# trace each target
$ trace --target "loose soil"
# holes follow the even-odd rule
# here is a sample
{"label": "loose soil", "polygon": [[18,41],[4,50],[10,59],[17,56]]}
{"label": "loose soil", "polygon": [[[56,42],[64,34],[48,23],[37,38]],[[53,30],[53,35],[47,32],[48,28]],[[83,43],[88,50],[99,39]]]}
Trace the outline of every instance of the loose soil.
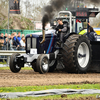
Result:
{"label": "loose soil", "polygon": [[78,84],[87,83],[85,84],[89,83],[91,84],[100,83],[100,73],[95,73],[79,74],[70,74],[63,72],[57,72],[42,74],[37,73],[39,72],[35,72],[32,70],[22,70],[18,73],[13,73],[9,70],[0,70],[0,87],[18,86],[34,86],[47,85],[51,85],[66,84]]}

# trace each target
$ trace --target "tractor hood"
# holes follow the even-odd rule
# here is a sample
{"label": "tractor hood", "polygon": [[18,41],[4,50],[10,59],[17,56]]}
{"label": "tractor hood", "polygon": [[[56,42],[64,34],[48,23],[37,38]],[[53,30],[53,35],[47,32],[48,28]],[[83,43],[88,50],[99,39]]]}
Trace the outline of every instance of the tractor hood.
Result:
{"label": "tractor hood", "polygon": [[[35,33],[27,34],[26,37],[38,37],[42,36],[42,32],[39,32]],[[50,30],[45,31],[46,36],[47,35],[51,34],[55,34],[55,31],[57,30],[52,29]]]}

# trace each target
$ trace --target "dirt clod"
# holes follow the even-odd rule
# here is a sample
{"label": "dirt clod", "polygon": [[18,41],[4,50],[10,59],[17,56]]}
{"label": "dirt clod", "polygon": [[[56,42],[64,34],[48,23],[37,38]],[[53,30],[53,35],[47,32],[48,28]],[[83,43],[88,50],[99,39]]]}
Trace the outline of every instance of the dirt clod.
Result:
{"label": "dirt clod", "polygon": [[65,98],[66,97],[67,99],[67,95],[66,94],[62,94],[61,97],[61,98]]}

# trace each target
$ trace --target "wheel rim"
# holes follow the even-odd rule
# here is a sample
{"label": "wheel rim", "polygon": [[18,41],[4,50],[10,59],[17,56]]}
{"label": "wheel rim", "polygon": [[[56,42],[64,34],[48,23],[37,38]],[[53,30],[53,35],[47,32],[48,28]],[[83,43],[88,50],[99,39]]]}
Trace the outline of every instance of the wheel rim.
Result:
{"label": "wheel rim", "polygon": [[14,58],[14,62],[15,68],[19,70],[21,68],[16,64],[16,60]]}
{"label": "wheel rim", "polygon": [[44,71],[47,71],[49,66],[48,65],[48,59],[47,58],[43,58],[42,63],[42,67]]}
{"label": "wheel rim", "polygon": [[89,61],[89,57],[90,53],[89,55],[89,49],[88,45],[84,42],[83,42],[79,45],[77,55],[79,65],[83,68],[85,68],[87,65]]}
{"label": "wheel rim", "polygon": [[17,69],[21,69],[20,68],[18,65],[15,65],[16,70]]}

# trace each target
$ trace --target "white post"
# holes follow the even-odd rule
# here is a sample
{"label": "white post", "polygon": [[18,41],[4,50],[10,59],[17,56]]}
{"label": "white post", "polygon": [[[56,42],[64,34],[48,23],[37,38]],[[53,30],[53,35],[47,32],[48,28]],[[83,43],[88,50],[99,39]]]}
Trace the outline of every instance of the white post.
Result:
{"label": "white post", "polygon": [[[9,35],[9,0],[8,1],[8,33]],[[8,41],[7,43],[7,51],[8,49]],[[8,35],[7,37],[8,40]]]}
{"label": "white post", "polygon": [[9,67],[10,56],[7,56],[7,64]]}

